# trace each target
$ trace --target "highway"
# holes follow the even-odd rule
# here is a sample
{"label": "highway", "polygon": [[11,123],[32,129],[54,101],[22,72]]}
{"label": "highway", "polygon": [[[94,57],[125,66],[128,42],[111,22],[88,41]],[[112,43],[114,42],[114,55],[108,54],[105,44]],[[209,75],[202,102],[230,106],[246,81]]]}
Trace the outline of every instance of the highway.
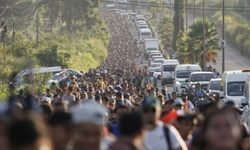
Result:
{"label": "highway", "polygon": [[[232,45],[228,42],[226,42],[225,55],[225,70],[235,70],[250,69],[250,61],[249,57],[245,56],[243,56],[240,54],[240,50],[238,50]],[[222,73],[222,51],[219,51],[218,54],[217,64],[209,63],[206,65],[210,65],[213,67],[218,71],[221,73]],[[193,14],[188,14],[188,24],[189,26],[193,24],[194,22],[194,18]],[[142,9],[141,12],[144,15],[150,15],[150,14],[146,9]],[[219,38],[221,38],[221,35],[219,35]]]}
{"label": "highway", "polygon": [[[133,24],[132,27],[130,29],[131,32],[135,40],[136,38],[138,42],[138,46],[142,46],[144,44],[140,44],[139,41],[138,31],[136,27],[134,22],[131,23]],[[144,66],[148,66],[148,61],[144,59],[146,58],[143,56],[141,57],[143,58],[141,58],[143,62],[140,66],[142,67]],[[173,88],[172,85],[166,85],[167,89],[168,94],[169,93],[173,92]],[[161,80],[158,80],[157,82],[157,86],[159,89],[160,90],[162,89]]]}
{"label": "highway", "polygon": [[[243,56],[240,54],[240,50],[238,50],[232,45],[228,42],[226,42],[225,55],[225,70],[237,70],[246,69],[250,69],[250,61],[249,57],[245,56]],[[218,71],[221,73],[222,71],[222,53],[221,51],[217,53],[219,56],[217,60],[217,64],[215,65],[211,63],[207,64],[213,66]],[[188,14],[188,24],[189,26],[193,24],[194,22],[194,18],[193,14]],[[219,34],[219,38],[222,38],[221,34],[220,36]],[[226,21],[225,24],[226,26]]]}
{"label": "highway", "polygon": [[[235,48],[229,43],[227,41],[226,45],[225,54],[225,70],[237,70],[246,69],[250,69],[250,60],[247,56],[243,56],[239,53],[241,52]],[[218,53],[219,56],[217,60],[217,64],[209,63],[208,64],[215,68],[215,69],[221,73],[222,73],[222,53],[220,50]],[[134,23],[133,24],[133,25],[131,29],[130,28],[132,35],[133,33],[134,38],[138,40],[139,41],[138,31],[137,30]],[[188,24],[189,26],[193,24],[194,20],[193,18],[193,14],[188,14]],[[141,14],[144,15],[150,15],[150,13],[145,9],[141,9]],[[144,59],[146,58],[142,58],[143,62],[142,66],[147,66],[149,62]],[[170,94],[173,90],[172,85],[167,85],[168,89],[168,91]],[[158,88],[161,89],[161,82],[159,79],[158,84]],[[143,45],[138,43],[139,47]]]}

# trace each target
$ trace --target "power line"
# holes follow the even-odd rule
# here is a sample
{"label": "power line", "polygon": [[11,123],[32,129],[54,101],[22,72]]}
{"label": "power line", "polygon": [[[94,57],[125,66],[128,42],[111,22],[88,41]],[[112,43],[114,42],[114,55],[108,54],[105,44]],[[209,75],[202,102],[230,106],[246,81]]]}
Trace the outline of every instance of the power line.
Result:
{"label": "power line", "polygon": [[[224,7],[231,8],[250,8],[250,6],[246,7],[240,7],[230,6],[226,6]],[[203,5],[198,5],[188,4],[185,6],[190,6],[195,7],[193,6],[198,7],[203,7]],[[206,7],[211,8],[218,7],[219,8],[223,8],[223,6],[205,6],[206,9]],[[160,3],[158,4],[170,5],[168,6],[173,6],[176,4],[169,4],[165,2],[166,3]],[[136,2],[139,6],[138,2],[136,1],[129,1],[128,5],[132,2],[134,4],[136,4]],[[105,1],[102,2],[116,3],[120,3],[119,2]],[[141,2],[139,3],[149,4],[149,2]]]}
{"label": "power line", "polygon": [[17,3],[11,6],[8,7],[11,8],[12,8],[21,3],[25,2],[25,0],[22,0],[24,1],[19,0]]}
{"label": "power line", "polygon": [[[147,2],[142,2],[140,3],[145,3],[141,5],[136,2],[134,3],[129,2],[131,3],[126,4],[129,5],[136,5],[140,6],[138,5],[143,6],[162,7],[162,2],[161,4],[159,3],[154,4],[156,5],[152,4],[151,4]],[[205,11],[206,10],[219,10],[221,9],[217,9],[220,8],[222,9],[222,6],[205,6]],[[172,8],[178,8],[181,6],[174,6],[176,5],[164,3],[164,6],[169,6],[166,8],[171,8],[172,5]],[[224,11],[244,11],[241,9],[227,9]],[[190,7],[186,7],[189,9],[193,9],[193,8],[201,5],[186,5]],[[227,8],[248,8],[250,11],[250,8],[246,7],[235,7],[227,6]],[[118,2],[102,1],[105,2],[112,3],[116,4]],[[203,10],[202,8],[198,8],[198,10]],[[214,9],[211,9],[215,7],[218,7]],[[206,8],[207,7],[212,7],[210,8]],[[185,5],[181,5],[182,7]]]}
{"label": "power line", "polygon": [[8,5],[5,9],[0,15],[1,16],[5,13],[8,8]]}
{"label": "power line", "polygon": [[31,7],[34,6],[34,5],[36,1],[34,0],[33,1],[29,7],[25,10],[21,12],[15,11],[13,8],[9,9],[18,14],[22,14],[30,10]]}
{"label": "power line", "polygon": [[[161,7],[162,9],[162,5],[158,4],[154,5],[150,4],[147,3],[147,4],[140,5],[141,6],[157,7]],[[179,9],[183,7],[184,7],[184,5],[178,6],[170,7],[170,5],[166,4],[164,4],[165,8],[175,8]],[[239,9],[225,9],[225,11],[243,11],[245,10]],[[208,8],[204,9],[205,10],[216,11],[222,11],[222,9],[214,8],[216,9],[209,9]],[[138,3],[130,3],[127,5],[135,5],[139,6],[139,5]],[[193,7],[188,7],[185,9],[193,10]],[[117,2],[104,1],[104,2],[115,3]],[[196,10],[203,10],[203,9],[201,8],[196,8]],[[248,10],[245,11],[250,11],[250,9]]]}
{"label": "power line", "polygon": [[34,3],[33,8],[32,6],[29,10],[22,18],[15,22],[15,24],[22,24],[20,23],[24,22],[24,20],[28,18],[36,8],[36,6]]}
{"label": "power line", "polygon": [[26,0],[20,1],[22,0],[19,0],[17,3],[11,6],[7,5],[6,7],[2,7],[0,8],[5,8],[5,9],[0,15],[1,17],[7,10],[8,9],[12,8],[21,3],[25,1]]}
{"label": "power line", "polygon": [[33,17],[32,22],[25,30],[20,33],[23,33],[27,31],[31,31],[30,30],[32,27],[35,21],[35,18],[37,14],[37,11],[36,11]]}
{"label": "power line", "polygon": [[[50,10],[50,12],[48,16],[48,18],[47,16],[44,20],[50,19],[49,18],[52,12],[52,10]],[[48,21],[45,26],[45,27],[42,28],[46,29],[48,27],[49,23]]]}

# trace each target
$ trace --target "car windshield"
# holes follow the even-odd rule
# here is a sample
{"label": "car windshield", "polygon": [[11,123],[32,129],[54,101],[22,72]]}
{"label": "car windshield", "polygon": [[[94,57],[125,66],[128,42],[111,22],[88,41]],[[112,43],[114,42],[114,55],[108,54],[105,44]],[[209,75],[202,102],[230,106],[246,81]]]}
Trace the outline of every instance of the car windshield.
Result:
{"label": "car windshield", "polygon": [[227,92],[228,96],[243,96],[244,86],[245,86],[245,82],[229,82],[227,85]]}
{"label": "car windshield", "polygon": [[177,73],[176,77],[179,78],[189,78],[190,74],[193,72],[200,71],[198,70],[178,70]]}
{"label": "car windshield", "polygon": [[22,75],[21,74],[17,74],[12,81],[13,83],[18,82],[20,82],[22,79]]}
{"label": "car windshield", "polygon": [[212,74],[193,74],[191,77],[191,81],[195,82],[200,81],[209,81],[213,78],[215,78],[214,74],[210,73]]}
{"label": "car windshield", "polygon": [[60,75],[54,75],[53,78],[53,80],[57,80],[60,81],[61,77]]}
{"label": "car windshield", "polygon": [[151,33],[149,32],[141,32],[141,35],[151,35]]}
{"label": "car windshield", "polygon": [[168,72],[173,72],[174,71],[176,66],[172,65],[165,65],[163,71]]}
{"label": "car windshield", "polygon": [[155,72],[161,72],[161,69],[156,69]]}
{"label": "car windshield", "polygon": [[220,89],[220,81],[212,81],[211,80],[209,89],[211,90],[215,90],[219,91]]}
{"label": "car windshield", "polygon": [[156,51],[158,49],[156,48],[147,48],[147,51]]}
{"label": "car windshield", "polygon": [[142,24],[146,24],[146,22],[144,21],[138,21],[138,24],[141,25]]}
{"label": "car windshield", "polygon": [[154,56],[161,56],[161,54],[159,53],[157,54],[156,52],[154,55],[154,53],[150,55],[150,59],[151,58]]}
{"label": "car windshield", "polygon": [[157,67],[161,67],[161,64],[151,64],[150,67],[153,68]]}
{"label": "car windshield", "polygon": [[140,26],[140,29],[146,29],[148,27],[146,26]]}
{"label": "car windshield", "polygon": [[177,71],[176,77],[179,78],[189,78],[189,77],[191,73],[190,71]]}
{"label": "car windshield", "polygon": [[164,60],[154,60],[154,63],[163,63]]}

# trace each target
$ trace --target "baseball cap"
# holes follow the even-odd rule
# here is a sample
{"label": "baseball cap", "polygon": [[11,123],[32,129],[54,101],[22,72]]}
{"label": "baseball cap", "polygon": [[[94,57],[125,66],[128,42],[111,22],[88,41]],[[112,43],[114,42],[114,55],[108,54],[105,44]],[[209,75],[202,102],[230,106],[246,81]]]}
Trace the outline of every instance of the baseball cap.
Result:
{"label": "baseball cap", "polygon": [[47,102],[50,104],[51,104],[51,99],[47,97],[43,97],[42,100],[42,102],[46,101]]}
{"label": "baseball cap", "polygon": [[166,100],[165,103],[166,104],[174,104],[176,102],[172,99],[168,99],[170,100]]}
{"label": "baseball cap", "polygon": [[81,106],[83,107],[77,106],[71,108],[70,112],[72,116],[72,122],[75,124],[77,124],[92,123],[96,125],[102,126],[104,125],[104,121],[106,114],[109,111],[103,106],[98,104],[86,103]]}
{"label": "baseball cap", "polygon": [[181,96],[187,96],[188,94],[186,92],[182,92]]}
{"label": "baseball cap", "polygon": [[193,125],[196,125],[196,123],[197,125],[196,114],[184,113],[183,114],[179,114],[178,119],[177,117],[177,121],[185,120],[191,122],[192,122]]}
{"label": "baseball cap", "polygon": [[161,107],[160,101],[156,98],[151,96],[147,96],[147,98],[146,96],[142,103],[142,108],[151,107]]}
{"label": "baseball cap", "polygon": [[185,104],[180,100],[175,100],[174,105],[174,106],[178,106],[179,105],[183,106]]}
{"label": "baseball cap", "polygon": [[183,114],[179,114],[178,119],[177,117],[178,120],[185,119],[183,120],[193,121],[195,119],[196,115],[197,114],[185,113]]}
{"label": "baseball cap", "polygon": [[84,94],[88,94],[86,93],[88,92],[84,91],[80,93],[83,95]]}

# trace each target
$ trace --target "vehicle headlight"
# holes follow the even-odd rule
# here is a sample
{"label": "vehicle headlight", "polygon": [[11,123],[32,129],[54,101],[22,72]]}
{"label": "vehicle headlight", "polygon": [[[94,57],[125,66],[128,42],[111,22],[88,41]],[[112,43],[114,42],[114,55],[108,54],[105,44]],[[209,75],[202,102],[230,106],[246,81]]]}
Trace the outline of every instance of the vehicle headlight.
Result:
{"label": "vehicle headlight", "polygon": [[190,86],[193,88],[194,88],[197,86],[195,85]]}
{"label": "vehicle headlight", "polygon": [[176,84],[182,85],[181,84],[179,81],[176,81]]}

